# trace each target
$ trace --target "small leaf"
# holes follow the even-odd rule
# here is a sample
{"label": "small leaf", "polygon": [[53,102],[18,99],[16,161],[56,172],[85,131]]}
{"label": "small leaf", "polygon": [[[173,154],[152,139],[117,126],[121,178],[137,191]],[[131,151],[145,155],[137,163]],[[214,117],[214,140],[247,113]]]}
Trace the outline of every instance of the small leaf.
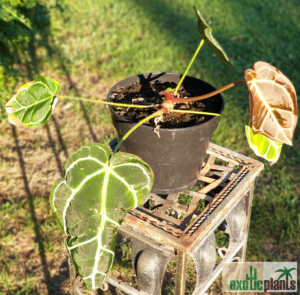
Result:
{"label": "small leaf", "polygon": [[174,90],[175,89],[173,89],[170,87],[169,86],[166,90],[166,91],[171,92]]}
{"label": "small leaf", "polygon": [[267,160],[267,161],[271,162],[270,165],[271,165],[275,164],[278,160],[279,159],[282,148],[282,143],[276,142],[272,140],[261,134],[259,134],[253,135],[252,129],[250,126],[246,125],[245,127],[247,140],[250,147],[254,152],[256,155]]}
{"label": "small leaf", "polygon": [[219,59],[228,66],[231,67],[231,64],[225,52],[216,39],[213,37],[212,32],[212,28],[209,27],[205,21],[199,10],[198,11],[195,6],[193,7],[197,15],[198,19],[198,31],[200,35],[204,40],[206,44],[210,47]]}
{"label": "small leaf", "polygon": [[258,62],[254,64],[254,70],[250,69],[245,71],[245,77],[250,94],[249,101],[250,99],[251,126],[254,134],[260,134],[264,135],[270,139],[275,141],[292,145],[293,134],[297,123],[298,110],[296,93],[293,85],[289,79],[285,76],[276,68],[265,62]]}
{"label": "small leaf", "polygon": [[10,99],[6,105],[6,110],[8,115],[8,119],[10,123],[26,127],[26,128],[42,126],[47,122],[47,120],[52,113],[52,107],[54,107],[53,100],[55,99],[55,95],[59,92],[61,88],[59,83],[53,79],[48,77],[40,76],[32,82],[26,84],[21,87],[16,95]]}
{"label": "small leaf", "polygon": [[152,187],[154,179],[153,173],[150,167],[135,155],[119,152],[111,157],[110,149],[106,145],[93,143],[85,145],[69,158],[64,165],[65,177],[57,182],[52,189],[50,199],[55,216],[62,230],[68,235],[67,246],[70,257],[75,266],[78,273],[83,279],[86,289],[92,289],[99,288],[105,280],[113,262],[118,230],[125,216],[126,212],[142,204],[144,199],[149,193]]}

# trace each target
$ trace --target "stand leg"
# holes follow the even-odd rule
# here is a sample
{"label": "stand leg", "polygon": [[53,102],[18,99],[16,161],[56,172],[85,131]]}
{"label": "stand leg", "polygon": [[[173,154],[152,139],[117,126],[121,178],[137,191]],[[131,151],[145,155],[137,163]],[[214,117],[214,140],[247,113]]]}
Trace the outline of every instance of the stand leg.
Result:
{"label": "stand leg", "polygon": [[168,261],[168,257],[164,256],[161,252],[157,251],[145,244],[140,241],[134,240],[132,247],[132,258],[134,269],[136,273],[139,289],[147,294],[152,295],[160,295],[165,269]]}
{"label": "stand leg", "polygon": [[226,218],[228,230],[229,232],[229,245],[228,249],[229,251],[236,248],[235,247],[242,242],[242,243],[247,240],[247,220],[245,204],[245,199],[246,198],[242,197],[238,204],[235,207],[231,212],[229,216]]}
{"label": "stand leg", "polygon": [[[250,222],[251,213],[253,197],[254,189],[254,182],[253,182],[250,187],[250,190],[246,193],[244,197],[245,199],[245,210],[247,223],[246,225],[246,229],[244,237],[244,243],[242,248],[237,252],[237,256],[241,258],[240,262],[245,262],[247,246],[248,236],[249,232]],[[241,295],[243,293],[239,292],[238,291],[237,295]]]}
{"label": "stand leg", "polygon": [[216,259],[216,241],[215,234],[214,232],[210,234],[210,235],[200,248],[193,254],[193,258],[196,266],[197,276],[197,281],[196,288],[200,288],[211,275],[215,267]]}
{"label": "stand leg", "polygon": [[243,247],[241,248],[237,254],[241,259],[241,262],[244,262],[246,257],[246,253],[248,237],[250,224],[251,213],[252,205],[254,190],[254,181],[251,185],[250,190],[246,193],[245,198],[245,205],[247,222],[247,226],[245,235],[244,240],[245,240],[244,243]]}
{"label": "stand leg", "polygon": [[176,266],[175,285],[175,295],[183,295],[185,294],[186,280],[186,271],[187,261],[187,257],[186,253],[182,252],[178,252],[176,260]]}

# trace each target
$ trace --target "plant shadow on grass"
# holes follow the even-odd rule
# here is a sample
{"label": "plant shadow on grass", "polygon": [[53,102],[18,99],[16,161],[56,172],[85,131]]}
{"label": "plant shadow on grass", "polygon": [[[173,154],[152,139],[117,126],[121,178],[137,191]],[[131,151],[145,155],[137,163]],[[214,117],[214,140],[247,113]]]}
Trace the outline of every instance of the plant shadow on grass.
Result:
{"label": "plant shadow on grass", "polygon": [[[51,45],[49,44],[50,34],[50,20],[46,6],[38,4],[36,6],[23,8],[24,15],[34,22],[32,29],[28,30],[28,36],[30,41],[22,53],[22,59],[17,47],[16,49],[12,44],[13,51],[7,53],[6,58],[3,63],[1,63],[4,72],[13,76],[15,85],[17,84],[20,79],[29,79],[33,80],[33,76],[37,74],[38,70],[38,63],[37,52],[38,48],[42,47],[46,49],[48,55],[51,55]],[[28,178],[26,172],[26,165],[23,158],[22,149],[20,145],[16,127],[11,124],[12,137],[13,135],[15,146],[13,147],[17,152],[19,165],[21,170],[22,177],[26,194],[29,201],[30,214],[36,241],[38,245],[38,251],[42,267],[43,279],[46,285],[47,294],[51,294],[51,277],[46,258],[44,241],[36,213],[33,196],[30,190]],[[13,63],[17,63],[21,68],[23,62],[26,69],[25,75],[13,68]],[[37,26],[41,25],[38,20],[34,18],[37,14],[41,14],[42,16],[43,29],[42,30]],[[40,39],[36,40],[36,34],[40,34]],[[17,20],[15,25],[18,25]]]}
{"label": "plant shadow on grass", "polygon": [[[51,39],[50,26],[50,20],[47,12],[44,6],[37,5],[37,9],[42,9],[44,20],[43,35],[40,41],[35,40],[35,35],[37,32],[35,28],[29,32],[31,40],[26,51],[23,53],[25,62],[19,57],[17,52],[15,52],[17,59],[17,66],[21,68],[24,64],[26,70],[21,73],[21,71],[11,71],[12,64],[4,63],[2,65],[5,71],[13,75],[16,85],[20,79],[27,83],[28,79],[33,80],[39,73],[39,60],[37,56],[37,52],[40,47],[44,47],[49,57],[53,56],[53,49],[49,41]],[[17,151],[19,166],[21,171],[25,192],[29,201],[30,214],[36,241],[38,245],[38,251],[42,267],[43,279],[46,286],[47,294],[55,294],[54,290],[57,278],[51,276],[49,267],[51,266],[47,262],[45,246],[45,241],[40,227],[35,208],[34,199],[29,186],[29,180],[26,171],[26,164],[23,157],[22,150],[23,147],[19,145],[19,139],[17,129],[14,125],[11,125],[12,137],[13,135],[15,146],[12,148]],[[57,152],[55,149],[55,144],[52,139],[48,124],[45,126],[48,137],[48,140],[51,147],[57,163],[57,166],[63,178],[63,168]],[[60,145],[66,157],[68,157],[68,153],[63,141],[59,128],[59,126],[54,116],[52,118]],[[27,15],[31,14],[30,8],[26,8],[23,12]],[[63,273],[60,280],[64,277]],[[64,260],[63,265],[67,262]],[[5,202],[9,200],[1,200]],[[15,62],[13,59],[11,62]]]}
{"label": "plant shadow on grass", "polygon": [[39,223],[38,223],[36,215],[35,210],[33,199],[33,197],[30,190],[26,173],[25,164],[24,162],[21,148],[19,144],[18,136],[16,131],[16,127],[12,125],[12,132],[15,142],[15,149],[17,150],[19,161],[20,168],[21,168],[24,185],[24,186],[29,202],[31,218],[32,221],[34,226],[34,231],[38,245],[39,253],[41,261],[43,268],[44,279],[47,286],[48,292],[49,295],[50,293],[50,282],[51,278],[50,275],[45,254],[45,248],[42,235],[41,234]]}
{"label": "plant shadow on grass", "polygon": [[[45,283],[46,290],[43,290],[48,294],[69,294],[69,285],[65,287],[66,293],[62,290],[58,290],[65,279],[69,277],[69,271],[68,269],[67,260],[62,261],[62,263],[57,275],[53,276],[51,274],[51,265],[47,262],[46,251],[46,239],[43,235],[40,225],[38,221],[34,203],[34,198],[29,186],[30,180],[27,175],[26,170],[26,163],[23,156],[23,148],[25,147],[19,145],[20,140],[18,134],[17,128],[13,125],[11,125],[12,135],[14,139],[15,146],[12,148],[17,151],[19,166],[22,173],[23,184],[27,199],[29,200],[30,214],[36,241],[38,245],[38,251],[42,267],[41,267],[43,274],[43,283]],[[50,119],[53,124],[59,146],[59,151],[56,147],[56,141],[51,134],[48,122],[44,127],[48,138],[49,144],[51,148],[61,177],[64,176],[63,164],[58,153],[62,150],[66,158],[68,158],[69,154],[60,130],[60,126],[54,114],[53,113]],[[21,77],[15,77],[18,84],[18,79],[19,79],[26,83],[30,80],[34,80],[40,73],[40,61],[37,57],[38,46],[33,42],[30,46],[26,60],[25,71]],[[60,51],[48,42],[52,37],[49,30],[47,30],[46,42],[47,48],[47,54],[49,58],[57,56],[64,73],[69,84],[69,88],[75,90],[76,95],[80,97],[80,92],[71,78],[71,76],[66,66]],[[85,120],[91,135],[94,142],[99,142],[93,130],[88,113],[83,103],[79,102]],[[110,286],[110,294],[117,294],[114,287]],[[102,295],[107,294],[99,290],[98,293]],[[20,60],[19,67],[24,66]],[[9,201],[1,199],[5,202]]]}
{"label": "plant shadow on grass", "polygon": [[[69,85],[69,89],[73,89],[77,97],[81,97],[81,95],[76,85],[73,81],[71,77],[71,75],[66,65],[69,62],[65,62],[67,61],[67,59],[59,49],[60,48],[56,48],[56,56],[57,56],[61,67],[67,79]],[[92,127],[88,113],[84,104],[82,101],[79,101],[80,107],[82,111],[83,115],[89,129],[89,131],[92,137],[94,142],[98,142],[97,136],[96,135]]]}
{"label": "plant shadow on grass", "polygon": [[[26,171],[26,163],[24,160],[22,152],[23,146],[20,146],[17,128],[13,125],[11,125],[12,135],[16,144],[14,148],[17,151],[19,164],[21,170],[24,187],[29,203],[31,219],[38,246],[38,250],[42,266],[43,278],[47,291],[47,294],[69,294],[69,269],[67,260],[63,260],[57,275],[51,276],[51,265],[47,262],[46,253],[46,248],[45,244],[47,243],[42,233],[39,222],[38,222],[35,208],[33,195],[30,190],[28,177]],[[60,127],[56,118],[53,114],[50,119],[53,123],[60,151],[56,149],[56,141],[54,140],[49,127],[49,123],[45,124],[44,129],[47,135],[49,144],[52,150],[56,163],[57,168],[60,172],[60,177],[64,176],[63,164],[60,159],[59,152],[62,151],[67,159],[69,154],[60,130]],[[34,63],[32,63],[33,67],[27,67],[27,79],[33,80],[39,73],[38,66],[39,68],[38,59],[35,59]],[[81,96],[76,86],[73,82],[67,69],[64,64],[63,59],[59,58],[61,62],[61,66],[63,69],[71,88],[75,90],[77,96]],[[92,138],[96,142],[98,141],[90,123],[88,115],[84,105],[80,102],[82,110]],[[98,289],[96,294],[103,295],[107,294],[116,295],[116,288],[110,285],[108,293]],[[59,56],[60,52],[55,52],[52,47],[50,52]]]}

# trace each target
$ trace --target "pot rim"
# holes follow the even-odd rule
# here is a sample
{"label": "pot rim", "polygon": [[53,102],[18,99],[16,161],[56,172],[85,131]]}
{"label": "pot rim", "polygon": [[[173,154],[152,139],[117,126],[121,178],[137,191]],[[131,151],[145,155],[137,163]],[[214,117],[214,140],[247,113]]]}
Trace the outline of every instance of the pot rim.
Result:
{"label": "pot rim", "polygon": [[[187,127],[179,128],[162,128],[161,127],[160,132],[168,132],[181,131],[185,129],[188,129],[199,128],[199,126],[204,126],[209,123],[213,120],[218,118],[218,116],[213,116],[213,118],[212,118],[207,121],[206,122],[191,126]],[[107,96],[107,102],[110,102],[110,99],[111,93],[115,87],[116,86],[120,83],[126,80],[140,75],[161,74],[165,74],[178,75],[182,76],[182,74],[166,72],[152,72],[150,73],[146,73],[134,75],[126,78],[120,81],[113,86],[110,90]],[[108,105],[109,108],[111,112],[112,112],[119,118],[123,121],[132,124],[133,126],[138,123],[132,122],[130,121],[121,116],[116,112],[114,111],[110,105]],[[221,93],[220,93],[216,95],[220,95],[222,99],[222,104],[221,109],[217,112],[220,114],[222,113],[224,109],[225,103],[224,99]],[[209,85],[210,86],[215,88],[214,86],[201,79],[186,75],[186,77],[196,79]],[[138,128],[150,128],[154,128],[143,124]]]}

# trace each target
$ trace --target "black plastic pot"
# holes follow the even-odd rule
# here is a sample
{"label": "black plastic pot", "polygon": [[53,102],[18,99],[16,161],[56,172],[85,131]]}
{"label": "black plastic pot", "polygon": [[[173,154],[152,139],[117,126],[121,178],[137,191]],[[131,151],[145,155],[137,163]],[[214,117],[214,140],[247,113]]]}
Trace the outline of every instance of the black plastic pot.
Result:
{"label": "black plastic pot", "polygon": [[[201,169],[212,134],[216,129],[218,125],[220,117],[215,115],[208,121],[204,123],[190,127],[174,129],[160,129],[160,138],[154,133],[153,128],[143,125],[138,128],[124,141],[120,147],[120,151],[134,154],[138,156],[143,160],[150,165],[154,173],[155,181],[151,192],[159,194],[166,194],[179,192],[194,185]],[[112,87],[106,100],[110,101],[112,92],[135,83],[155,83],[156,81],[163,82],[179,82],[181,75],[172,73],[151,73],[133,76],[121,81]],[[119,141],[135,123],[130,122],[119,115],[110,107],[113,125],[116,129]],[[188,76],[186,76],[183,85],[196,84],[204,88],[207,93],[217,90],[213,86],[199,79]],[[218,113],[222,113],[224,106],[224,100],[221,94],[214,96],[220,99],[220,109]]]}

